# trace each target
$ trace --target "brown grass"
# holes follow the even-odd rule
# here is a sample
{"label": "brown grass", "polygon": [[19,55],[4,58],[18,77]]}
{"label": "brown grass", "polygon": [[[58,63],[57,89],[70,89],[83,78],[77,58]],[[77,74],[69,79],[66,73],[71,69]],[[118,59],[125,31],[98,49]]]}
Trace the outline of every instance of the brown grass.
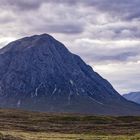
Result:
{"label": "brown grass", "polygon": [[66,114],[55,114],[43,113],[31,112],[12,110],[0,110],[0,131],[7,131],[12,130],[30,132],[37,132],[54,133],[54,132],[66,134],[85,134],[106,135],[132,135],[140,133],[140,117],[133,117],[129,116],[125,117],[120,117],[100,116],[86,116],[82,115]]}

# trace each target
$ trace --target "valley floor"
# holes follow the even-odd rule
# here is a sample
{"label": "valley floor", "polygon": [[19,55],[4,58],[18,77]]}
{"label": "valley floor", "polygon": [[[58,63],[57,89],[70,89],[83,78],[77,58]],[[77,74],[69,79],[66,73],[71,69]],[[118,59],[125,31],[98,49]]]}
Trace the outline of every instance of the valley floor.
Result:
{"label": "valley floor", "polygon": [[29,112],[25,111],[9,110],[0,109],[0,140],[140,140],[140,117],[129,116],[125,117],[121,117],[99,116],[89,116],[85,115],[65,114],[59,114],[45,113]]}

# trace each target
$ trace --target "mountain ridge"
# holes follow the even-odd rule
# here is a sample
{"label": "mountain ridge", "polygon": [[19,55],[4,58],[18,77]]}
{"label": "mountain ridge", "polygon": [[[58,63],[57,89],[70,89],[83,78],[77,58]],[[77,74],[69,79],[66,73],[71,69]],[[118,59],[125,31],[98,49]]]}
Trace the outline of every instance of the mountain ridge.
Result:
{"label": "mountain ridge", "polygon": [[140,104],[140,92],[131,92],[127,94],[122,95],[124,96],[123,97],[130,101],[132,101],[136,103]]}

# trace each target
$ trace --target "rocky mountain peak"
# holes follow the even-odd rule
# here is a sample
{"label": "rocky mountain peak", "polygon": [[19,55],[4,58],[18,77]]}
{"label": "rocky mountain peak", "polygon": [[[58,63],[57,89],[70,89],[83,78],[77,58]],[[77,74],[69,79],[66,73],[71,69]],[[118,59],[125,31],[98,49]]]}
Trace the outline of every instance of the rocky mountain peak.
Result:
{"label": "rocky mountain peak", "polygon": [[34,47],[39,47],[43,46],[48,47],[52,45],[50,44],[57,42],[58,44],[58,41],[57,41],[51,36],[47,34],[43,34],[39,35],[35,35],[30,37],[26,37],[12,42],[10,43],[6,46],[0,50],[1,55],[3,53],[5,53],[10,51],[13,52],[18,52],[25,51],[27,49]]}
{"label": "rocky mountain peak", "polygon": [[132,107],[135,111],[136,114],[139,107],[138,107],[124,99],[112,86],[108,81],[103,78],[97,73],[78,56],[72,53],[61,43],[48,34],[44,34],[40,35],[35,35],[30,37],[26,37],[15,41],[10,43],[6,46],[0,50],[0,107],[8,107],[28,109],[35,110],[43,111],[68,112],[90,113],[101,114],[114,114],[129,113]]}

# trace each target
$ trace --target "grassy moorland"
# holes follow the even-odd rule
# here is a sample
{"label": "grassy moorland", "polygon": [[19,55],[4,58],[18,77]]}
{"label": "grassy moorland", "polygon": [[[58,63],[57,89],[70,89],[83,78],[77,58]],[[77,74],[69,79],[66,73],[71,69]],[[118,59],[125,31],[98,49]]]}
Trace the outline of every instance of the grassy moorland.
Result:
{"label": "grassy moorland", "polygon": [[124,117],[96,116],[86,116],[82,115],[66,114],[57,114],[41,113],[31,112],[12,110],[2,110],[1,108],[0,113],[0,140],[140,140],[140,117],[129,117],[131,116]]}

